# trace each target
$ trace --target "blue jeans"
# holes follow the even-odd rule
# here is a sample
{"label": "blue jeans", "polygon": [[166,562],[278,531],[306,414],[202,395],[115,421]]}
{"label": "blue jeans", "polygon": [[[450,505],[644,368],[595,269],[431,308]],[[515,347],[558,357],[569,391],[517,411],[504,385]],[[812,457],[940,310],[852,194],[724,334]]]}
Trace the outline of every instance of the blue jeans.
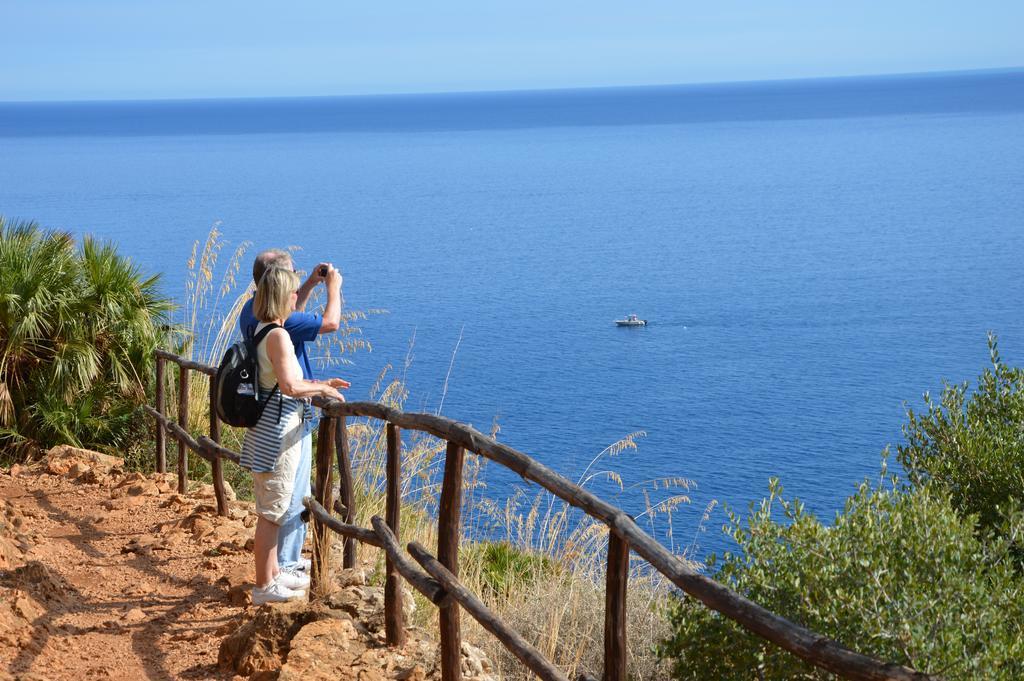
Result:
{"label": "blue jeans", "polygon": [[305,432],[301,442],[301,455],[290,505],[279,527],[277,556],[280,568],[292,567],[302,559],[302,550],[306,536],[306,524],[301,520],[301,515],[304,510],[303,499],[311,494],[311,486],[310,481],[312,453],[312,433],[316,426],[316,418],[304,423]]}

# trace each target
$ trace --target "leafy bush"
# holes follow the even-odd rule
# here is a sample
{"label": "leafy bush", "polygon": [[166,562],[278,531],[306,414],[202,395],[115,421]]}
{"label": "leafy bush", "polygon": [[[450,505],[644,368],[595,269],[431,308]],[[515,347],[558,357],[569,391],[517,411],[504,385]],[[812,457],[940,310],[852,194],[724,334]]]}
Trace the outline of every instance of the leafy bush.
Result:
{"label": "leafy bush", "polygon": [[157,295],[157,277],[144,278],[131,262],[117,254],[114,247],[86,237],[78,249],[68,233],[44,231],[33,223],[13,223],[0,217],[0,450],[7,459],[24,455],[35,448],[61,443],[96,447],[121,445],[132,440],[139,428],[147,425],[136,409],[145,400],[147,384],[152,372],[152,353],[170,303]]}
{"label": "leafy bush", "polygon": [[984,527],[995,527],[1011,503],[1024,499],[1024,370],[1007,366],[1000,359],[995,338],[990,335],[989,346],[992,366],[983,372],[973,393],[969,392],[967,383],[945,386],[938,404],[929,395],[925,394],[926,412],[920,415],[908,409],[908,422],[903,429],[907,443],[898,447],[898,458],[913,484],[918,485],[928,482],[946,489],[955,508],[965,514],[977,514]]}
{"label": "leafy bush", "polygon": [[[830,528],[805,511],[801,502],[783,500],[781,486],[773,479],[769,495],[745,522],[731,512],[728,531],[740,546],[739,553],[725,553],[717,578],[732,588],[777,613],[834,638],[855,650],[952,679],[1024,679],[1024,583],[1016,571],[1010,548],[1024,528],[1021,518],[1007,519],[997,536],[976,532],[977,517],[959,515],[946,492],[925,487],[904,492],[891,479],[876,487],[863,483]],[[794,656],[752,635],[693,599],[675,599],[668,614],[675,634],[661,644],[659,654],[671,660],[675,679],[753,679],[832,678],[830,674],[813,669]]]}
{"label": "leafy bush", "polygon": [[552,559],[543,554],[530,552],[513,546],[507,542],[495,542],[484,541],[468,545],[464,559],[468,563],[478,563],[481,583],[496,596],[509,597],[522,582],[530,582],[542,579],[557,579],[560,568]]}

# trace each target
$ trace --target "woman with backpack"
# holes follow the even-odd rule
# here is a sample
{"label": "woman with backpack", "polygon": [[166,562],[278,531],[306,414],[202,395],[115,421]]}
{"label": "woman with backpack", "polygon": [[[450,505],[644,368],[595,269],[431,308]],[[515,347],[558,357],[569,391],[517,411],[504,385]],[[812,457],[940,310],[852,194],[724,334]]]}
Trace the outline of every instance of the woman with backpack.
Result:
{"label": "woman with backpack", "polygon": [[279,569],[277,558],[278,530],[290,506],[301,456],[301,441],[306,429],[304,424],[313,416],[309,398],[319,396],[344,401],[337,388],[348,387],[348,383],[336,377],[323,382],[305,380],[284,323],[296,306],[299,277],[289,269],[271,267],[259,280],[252,311],[258,321],[253,338],[257,358],[260,399],[263,409],[257,424],[246,432],[241,453],[241,464],[252,472],[256,510],[259,517],[255,532],[254,547],[256,570],[256,586],[253,592],[253,604],[285,601],[303,596],[308,585],[308,576]]}

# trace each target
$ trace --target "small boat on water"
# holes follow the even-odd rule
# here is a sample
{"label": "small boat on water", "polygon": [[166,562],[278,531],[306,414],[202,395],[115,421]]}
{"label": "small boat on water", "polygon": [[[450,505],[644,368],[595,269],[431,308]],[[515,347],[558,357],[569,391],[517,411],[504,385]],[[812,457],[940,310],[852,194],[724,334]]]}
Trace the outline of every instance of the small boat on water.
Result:
{"label": "small boat on water", "polygon": [[626,326],[630,327],[635,326],[646,326],[649,322],[643,319],[639,319],[636,314],[630,314],[624,319],[618,319],[614,321],[617,326]]}

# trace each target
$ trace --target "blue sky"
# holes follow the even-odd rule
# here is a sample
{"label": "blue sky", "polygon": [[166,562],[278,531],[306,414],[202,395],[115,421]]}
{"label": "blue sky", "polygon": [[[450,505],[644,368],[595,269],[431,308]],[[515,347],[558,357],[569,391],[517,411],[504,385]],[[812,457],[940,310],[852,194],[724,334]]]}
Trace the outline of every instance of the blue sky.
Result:
{"label": "blue sky", "polygon": [[706,2],[597,0],[489,2],[485,0],[442,0],[354,2],[309,0],[285,3],[254,0],[1,0],[0,15],[4,43],[0,65],[0,100],[100,99],[319,95],[570,87],[750,80],[1024,66],[1024,1],[868,0],[846,2],[771,0]]}

